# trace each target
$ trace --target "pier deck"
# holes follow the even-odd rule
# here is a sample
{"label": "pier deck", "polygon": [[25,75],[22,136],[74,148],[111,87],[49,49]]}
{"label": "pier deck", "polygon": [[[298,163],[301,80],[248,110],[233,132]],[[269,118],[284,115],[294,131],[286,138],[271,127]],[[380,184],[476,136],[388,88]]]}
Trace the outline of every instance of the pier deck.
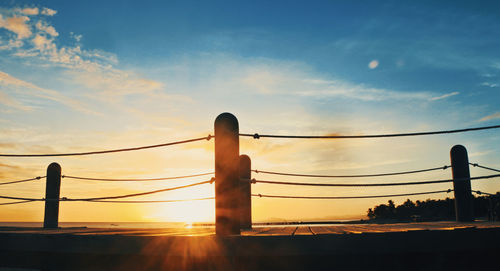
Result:
{"label": "pier deck", "polygon": [[0,227],[0,268],[29,268],[33,270],[238,270],[331,270],[335,267],[352,269],[391,270],[424,270],[463,269],[496,266],[500,252],[500,222],[488,222],[458,223],[454,222],[430,222],[422,223],[328,225],[264,226],[242,231],[242,236],[217,237],[213,228],[118,229],[114,228],[67,228],[53,229]]}

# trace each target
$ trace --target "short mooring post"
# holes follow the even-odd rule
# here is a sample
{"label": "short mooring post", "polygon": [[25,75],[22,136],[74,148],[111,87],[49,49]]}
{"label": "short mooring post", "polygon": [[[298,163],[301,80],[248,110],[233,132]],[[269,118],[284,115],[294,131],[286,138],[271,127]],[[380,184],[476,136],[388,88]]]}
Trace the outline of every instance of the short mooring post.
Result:
{"label": "short mooring post", "polygon": [[245,155],[240,155],[239,166],[239,175],[241,180],[240,185],[240,216],[241,214],[240,227],[242,229],[252,229],[251,200],[251,160],[249,156]]}
{"label": "short mooring post", "polygon": [[461,145],[454,145],[450,152],[453,181],[455,201],[456,220],[459,222],[467,222],[474,221],[473,206],[473,198],[471,188],[469,165],[468,157],[466,148]]}
{"label": "short mooring post", "polygon": [[237,118],[233,115],[229,113],[222,113],[216,119],[214,124],[215,140],[215,176],[216,232],[217,235],[235,235],[240,234],[240,221],[239,204],[240,196],[239,161],[239,127]]}
{"label": "short mooring post", "polygon": [[48,229],[51,228],[58,228],[59,200],[60,195],[61,173],[61,168],[59,164],[54,162],[49,165],[47,169],[46,180],[46,188],[44,222],[44,228]]}

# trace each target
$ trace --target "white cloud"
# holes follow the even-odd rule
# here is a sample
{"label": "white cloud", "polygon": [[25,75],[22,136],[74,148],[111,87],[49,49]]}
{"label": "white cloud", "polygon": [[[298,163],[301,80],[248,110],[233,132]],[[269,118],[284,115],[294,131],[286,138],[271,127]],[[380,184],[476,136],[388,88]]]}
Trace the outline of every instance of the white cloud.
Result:
{"label": "white cloud", "polygon": [[[162,83],[144,78],[131,71],[125,71],[115,67],[118,63],[117,55],[100,50],[84,50],[79,43],[82,37],[71,32],[70,36],[76,40],[77,44],[72,46],[65,45],[61,46],[57,44],[58,33],[55,27],[51,26],[42,16],[34,17],[39,14],[50,16],[57,14],[55,10],[44,8],[40,10],[34,9],[14,9],[3,13],[9,15],[5,20],[0,14],[0,26],[16,34],[18,39],[10,38],[8,42],[0,42],[0,50],[13,50],[12,55],[25,58],[28,64],[38,64],[46,67],[51,66],[63,67],[69,70],[68,74],[73,77],[71,81],[96,91],[94,97],[99,98],[99,93],[106,97],[125,95],[137,93],[149,93],[162,87]],[[31,15],[33,20],[25,15]],[[26,43],[25,38],[30,38]]]}
{"label": "white cloud", "polygon": [[52,40],[47,39],[45,36],[37,34],[32,40],[32,41],[34,45],[37,50],[42,52],[52,50],[56,50],[55,45],[52,41]]}
{"label": "white cloud", "polygon": [[36,7],[34,8],[25,8],[21,10],[21,14],[22,13],[26,15],[38,15],[39,11],[40,10]]}
{"label": "white cloud", "polygon": [[38,21],[36,25],[35,25],[37,29],[41,30],[52,36],[57,36],[59,35],[57,31],[56,31],[54,27],[46,24],[41,21]]}
{"label": "white cloud", "polygon": [[55,15],[57,12],[58,11],[48,8],[44,7],[41,12],[42,15],[51,16]]}
{"label": "white cloud", "polygon": [[484,117],[479,120],[480,121],[487,121],[496,119],[500,119],[500,112],[495,112],[497,113],[494,113],[490,115]]}
{"label": "white cloud", "polygon": [[448,93],[440,96],[430,98],[431,101],[434,101],[448,98],[449,97],[454,96],[459,94],[459,92],[450,92],[452,93]]}
{"label": "white cloud", "polygon": [[19,16],[19,17],[15,15],[13,17],[9,17],[5,19],[0,14],[0,28],[4,28],[8,30],[17,34],[18,38],[21,39],[27,38],[31,36],[32,34],[30,25],[28,23],[30,19],[28,17],[24,16]]}
{"label": "white cloud", "polygon": [[370,69],[374,69],[378,67],[379,63],[379,61],[377,60],[373,60],[369,62],[368,66]]}
{"label": "white cloud", "polygon": [[500,86],[500,85],[495,83],[485,82],[484,82],[479,85],[489,87],[493,88],[498,87]]}
{"label": "white cloud", "polygon": [[82,35],[78,35],[73,32],[70,32],[70,36],[75,39],[76,42],[80,42],[83,36]]}
{"label": "white cloud", "polygon": [[16,48],[19,48],[23,46],[24,42],[21,40],[10,39],[6,44],[4,41],[0,41],[0,50],[12,50]]}

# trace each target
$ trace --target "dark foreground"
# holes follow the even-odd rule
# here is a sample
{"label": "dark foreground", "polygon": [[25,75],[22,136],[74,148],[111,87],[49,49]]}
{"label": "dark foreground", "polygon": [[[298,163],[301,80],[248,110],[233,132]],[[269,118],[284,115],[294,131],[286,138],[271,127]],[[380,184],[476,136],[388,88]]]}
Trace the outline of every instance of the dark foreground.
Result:
{"label": "dark foreground", "polygon": [[483,268],[498,270],[500,250],[500,222],[455,223],[451,222],[434,222],[428,223],[341,225],[330,226],[264,227],[243,231],[241,236],[215,237],[213,228],[177,229],[114,229],[68,228],[53,230],[45,230],[34,228],[0,228],[0,270],[274,270],[479,270]]}

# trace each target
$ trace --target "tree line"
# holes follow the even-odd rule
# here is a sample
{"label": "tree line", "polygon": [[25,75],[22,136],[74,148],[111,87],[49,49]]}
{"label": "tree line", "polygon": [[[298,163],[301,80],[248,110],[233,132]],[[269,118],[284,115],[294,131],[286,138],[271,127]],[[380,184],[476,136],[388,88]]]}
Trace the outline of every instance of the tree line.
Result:
{"label": "tree line", "polygon": [[[424,201],[418,200],[414,202],[408,199],[400,205],[396,206],[392,200],[389,200],[387,204],[381,204],[367,210],[367,215],[370,220],[386,220],[409,221],[426,221],[449,220],[455,220],[455,212],[454,199],[447,198],[443,200],[436,200],[428,199]],[[474,196],[473,204],[474,208],[474,216],[477,218],[485,218],[491,221],[500,221],[500,192],[498,192],[494,195]]]}

